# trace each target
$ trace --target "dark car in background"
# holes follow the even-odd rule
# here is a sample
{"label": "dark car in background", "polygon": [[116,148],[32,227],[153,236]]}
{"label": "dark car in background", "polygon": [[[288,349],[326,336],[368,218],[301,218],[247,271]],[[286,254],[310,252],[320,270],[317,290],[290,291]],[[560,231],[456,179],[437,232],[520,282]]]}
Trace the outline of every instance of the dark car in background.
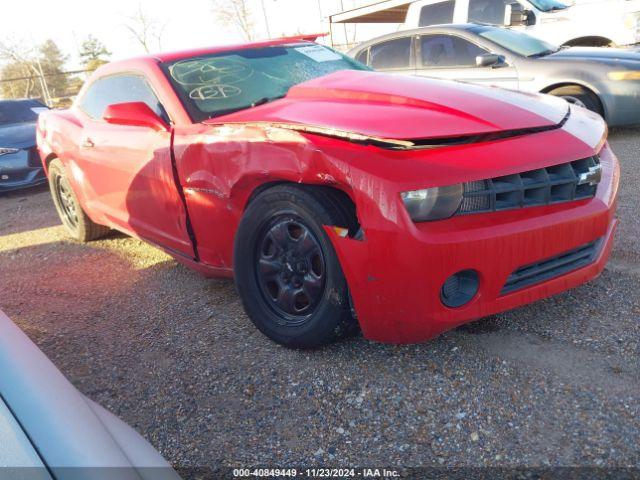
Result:
{"label": "dark car in background", "polygon": [[37,100],[26,99],[24,100],[0,100],[0,193],[4,192],[37,185],[46,182],[46,178],[36,147],[36,123],[40,112],[49,108]]}
{"label": "dark car in background", "polygon": [[449,24],[397,32],[362,43],[350,51],[349,55],[377,70],[393,73],[409,74],[497,86],[527,92],[547,93],[564,98],[571,103],[585,107],[602,115],[610,126],[640,124],[640,51],[629,49],[583,47],[561,48],[521,32],[487,25],[473,24]]}

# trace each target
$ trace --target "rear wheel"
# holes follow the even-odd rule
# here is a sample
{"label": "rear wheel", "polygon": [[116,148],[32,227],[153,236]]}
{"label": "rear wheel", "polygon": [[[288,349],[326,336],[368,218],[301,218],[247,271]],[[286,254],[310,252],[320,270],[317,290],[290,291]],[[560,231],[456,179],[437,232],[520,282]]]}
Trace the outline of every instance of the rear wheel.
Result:
{"label": "rear wheel", "polygon": [[356,323],[351,314],[347,283],[336,254],[322,225],[333,225],[353,228],[352,221],[333,193],[326,189],[314,187],[305,188],[287,185],[272,188],[258,195],[248,207],[238,229],[235,242],[234,261],[236,285],[248,316],[261,332],[279,344],[295,348],[311,348],[325,345],[354,330]]}
{"label": "rear wheel", "polygon": [[597,113],[602,116],[603,112],[600,101],[597,95],[591,91],[578,85],[570,85],[566,86],[560,87],[548,92],[549,94],[563,98],[570,103],[577,105]]}
{"label": "rear wheel", "polygon": [[79,241],[84,242],[90,241],[103,236],[111,230],[109,228],[95,223],[88,217],[80,205],[68,179],[63,166],[59,159],[54,159],[49,165],[48,171],[49,185],[54,204],[61,220],[71,237]]}

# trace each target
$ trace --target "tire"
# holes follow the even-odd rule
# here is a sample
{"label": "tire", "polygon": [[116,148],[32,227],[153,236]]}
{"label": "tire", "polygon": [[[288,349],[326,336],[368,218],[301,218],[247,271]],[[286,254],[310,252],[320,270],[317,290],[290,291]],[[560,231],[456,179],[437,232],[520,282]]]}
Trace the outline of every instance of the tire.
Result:
{"label": "tire", "polygon": [[57,213],[70,236],[76,240],[82,242],[86,242],[100,238],[109,232],[109,228],[95,223],[88,217],[80,205],[68,179],[62,162],[58,159],[53,159],[49,165],[48,172],[49,187]]}
{"label": "tire", "polygon": [[597,95],[591,91],[583,87],[576,85],[570,85],[558,88],[557,88],[549,92],[549,94],[563,98],[569,102],[569,103],[576,104],[594,112],[602,116],[603,114],[602,106]]}
{"label": "tire", "polygon": [[234,247],[234,266],[236,287],[248,316],[261,332],[277,343],[290,348],[315,348],[328,344],[357,329],[357,322],[352,316],[347,283],[334,249],[322,225],[341,226],[355,231],[356,222],[336,192],[320,187],[304,187],[289,185],[279,185],[260,193],[248,206],[237,230]]}

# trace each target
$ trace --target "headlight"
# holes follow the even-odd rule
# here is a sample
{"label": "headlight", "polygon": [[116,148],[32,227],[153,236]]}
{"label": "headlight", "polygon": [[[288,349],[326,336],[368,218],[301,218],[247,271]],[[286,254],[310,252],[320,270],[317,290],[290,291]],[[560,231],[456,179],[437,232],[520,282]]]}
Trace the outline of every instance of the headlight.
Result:
{"label": "headlight", "polygon": [[411,218],[415,222],[420,222],[447,218],[452,216],[459,208],[463,198],[463,184],[418,190],[401,193],[401,197],[408,212]]}
{"label": "headlight", "polygon": [[617,81],[626,80],[640,80],[640,71],[633,71],[617,71],[609,72],[606,76],[611,80]]}
{"label": "headlight", "polygon": [[10,148],[0,147],[0,156],[8,154],[13,154],[19,152],[19,149],[14,148]]}

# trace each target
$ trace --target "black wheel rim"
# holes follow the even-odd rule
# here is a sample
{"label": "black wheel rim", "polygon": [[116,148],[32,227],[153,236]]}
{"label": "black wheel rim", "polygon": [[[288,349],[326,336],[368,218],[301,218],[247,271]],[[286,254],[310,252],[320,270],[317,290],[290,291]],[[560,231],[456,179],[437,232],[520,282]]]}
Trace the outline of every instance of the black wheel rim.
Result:
{"label": "black wheel rim", "polygon": [[72,228],[77,228],[78,221],[76,205],[71,188],[67,180],[63,176],[58,175],[55,180],[55,189],[59,204],[65,220]]}
{"label": "black wheel rim", "polygon": [[256,257],[256,272],[258,284],[265,301],[277,315],[279,324],[287,326],[298,326],[306,322],[318,306],[324,294],[326,273],[326,263],[320,244],[317,238],[301,219],[289,216],[285,217],[280,216],[274,219],[266,225],[258,239]]}

